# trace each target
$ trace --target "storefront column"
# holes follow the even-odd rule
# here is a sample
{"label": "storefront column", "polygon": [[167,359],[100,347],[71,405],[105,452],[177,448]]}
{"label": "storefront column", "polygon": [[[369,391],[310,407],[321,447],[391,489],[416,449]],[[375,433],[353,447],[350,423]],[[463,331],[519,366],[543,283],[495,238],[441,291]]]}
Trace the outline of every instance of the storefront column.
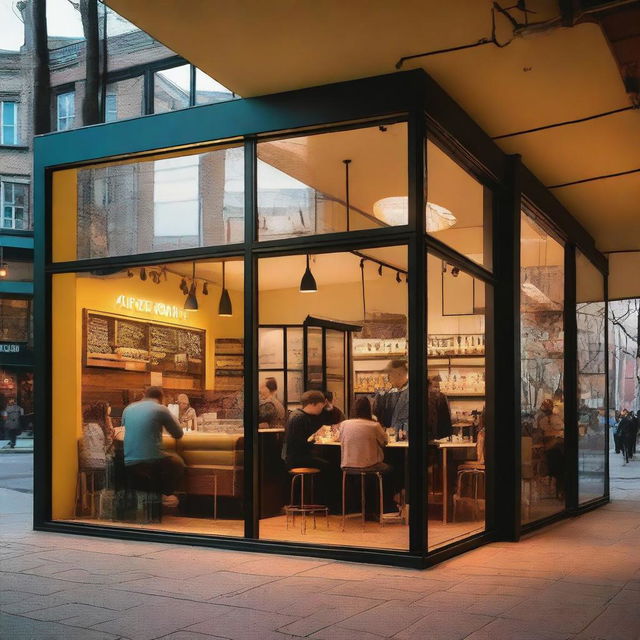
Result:
{"label": "storefront column", "polygon": [[495,291],[495,379],[496,385],[495,442],[493,447],[488,443],[494,458],[495,488],[495,530],[499,540],[518,540],[520,533],[521,485],[520,380],[521,373],[520,352],[520,279],[521,157],[513,154],[507,158],[507,182],[499,200],[496,215],[494,242],[494,262],[498,285]]}
{"label": "storefront column", "polygon": [[569,512],[576,512],[579,502],[578,473],[578,451],[577,406],[578,381],[577,370],[578,365],[577,346],[576,291],[576,247],[568,242],[565,246],[565,286],[564,329],[565,335],[564,342],[565,346],[564,385],[564,427],[565,467],[565,506]]}

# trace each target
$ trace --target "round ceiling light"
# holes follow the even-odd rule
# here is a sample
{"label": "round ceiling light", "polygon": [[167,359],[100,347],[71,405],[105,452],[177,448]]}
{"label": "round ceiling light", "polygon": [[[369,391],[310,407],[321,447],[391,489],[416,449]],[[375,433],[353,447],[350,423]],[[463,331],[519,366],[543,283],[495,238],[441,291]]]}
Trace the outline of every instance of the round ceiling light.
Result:
{"label": "round ceiling light", "polygon": [[[381,199],[375,202],[373,208],[374,216],[390,226],[397,226],[407,224],[408,218],[408,196],[393,196]],[[426,228],[427,232],[435,232],[447,229],[456,224],[457,220],[451,211],[439,205],[429,202],[426,204]]]}

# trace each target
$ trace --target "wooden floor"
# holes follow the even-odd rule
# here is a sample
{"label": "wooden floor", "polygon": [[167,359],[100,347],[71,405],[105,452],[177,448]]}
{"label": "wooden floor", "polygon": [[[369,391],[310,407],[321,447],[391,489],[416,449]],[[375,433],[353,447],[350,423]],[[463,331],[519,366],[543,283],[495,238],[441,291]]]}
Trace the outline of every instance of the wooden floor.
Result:
{"label": "wooden floor", "polygon": [[[409,527],[400,523],[387,523],[381,527],[377,522],[367,521],[363,530],[360,517],[347,517],[344,533],[342,529],[342,517],[331,514],[328,519],[328,527],[324,516],[316,516],[316,529],[313,528],[313,518],[306,515],[306,533],[302,533],[302,526],[301,516],[296,516],[294,525],[290,520],[288,529],[285,516],[267,518],[260,520],[260,538],[266,540],[398,550],[408,550],[409,538]],[[108,526],[134,528],[194,534],[243,537],[244,533],[244,523],[240,520],[210,519],[164,515],[161,523],[139,524],[97,520],[88,518],[71,520],[76,522]],[[484,522],[465,522],[444,524],[439,520],[430,520],[428,524],[429,548],[433,549],[480,532],[484,531]]]}

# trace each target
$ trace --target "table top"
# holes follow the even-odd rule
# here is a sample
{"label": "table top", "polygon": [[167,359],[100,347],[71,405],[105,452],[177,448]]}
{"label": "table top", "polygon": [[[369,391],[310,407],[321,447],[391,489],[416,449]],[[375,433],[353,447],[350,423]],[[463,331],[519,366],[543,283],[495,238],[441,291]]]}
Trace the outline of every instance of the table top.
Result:
{"label": "table top", "polygon": [[[428,444],[435,447],[444,449],[449,448],[477,448],[477,443],[470,441],[451,442],[447,441],[446,442],[430,441]],[[390,442],[385,446],[389,448],[408,448],[408,440],[403,441]],[[313,444],[321,445],[336,446],[340,446],[341,443],[337,441],[317,441]]]}

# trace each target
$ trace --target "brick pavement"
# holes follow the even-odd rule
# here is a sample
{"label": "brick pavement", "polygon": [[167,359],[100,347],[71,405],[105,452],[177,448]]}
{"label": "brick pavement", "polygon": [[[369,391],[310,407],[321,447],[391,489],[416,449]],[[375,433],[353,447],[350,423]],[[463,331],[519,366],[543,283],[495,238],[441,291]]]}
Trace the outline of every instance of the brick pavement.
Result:
{"label": "brick pavement", "polygon": [[1,532],[0,553],[0,636],[15,639],[105,640],[125,637],[134,640],[206,640],[211,638],[277,640],[302,637],[330,640],[377,640],[381,638],[451,640],[639,640],[640,632],[640,460],[613,472],[614,495],[624,497],[594,512],[558,523],[517,543],[494,543],[422,572],[417,571],[304,558],[34,532],[30,530],[31,495],[0,489]]}

